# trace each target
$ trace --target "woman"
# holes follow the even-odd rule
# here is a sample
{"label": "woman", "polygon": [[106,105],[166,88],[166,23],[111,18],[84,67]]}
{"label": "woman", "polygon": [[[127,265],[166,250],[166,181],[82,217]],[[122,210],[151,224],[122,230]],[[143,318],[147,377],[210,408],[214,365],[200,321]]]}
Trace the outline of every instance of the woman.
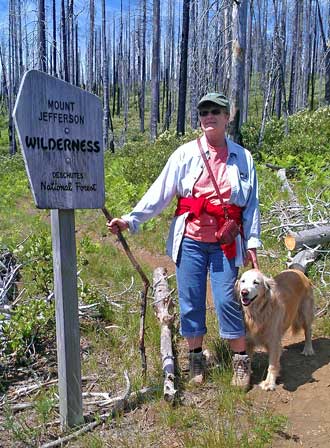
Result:
{"label": "woman", "polygon": [[[248,387],[250,379],[250,360],[246,352],[245,330],[242,313],[238,303],[234,298],[234,288],[239,266],[251,262],[253,267],[258,268],[256,248],[261,246],[259,209],[256,172],[251,154],[247,150],[226,138],[225,133],[229,121],[230,107],[228,99],[221,93],[209,93],[201,98],[198,104],[198,109],[203,136],[180,147],[171,155],[162,172],[130,214],[116,218],[107,224],[112,234],[129,228],[133,232],[137,231],[140,224],[158,214],[177,196],[178,206],[171,225],[167,245],[167,252],[176,264],[176,270],[180,311],[180,333],[186,338],[189,350],[190,375],[193,382],[198,383],[203,381],[204,375],[203,338],[207,331],[205,323],[206,307],[206,286],[208,272],[210,276],[212,293],[219,322],[220,336],[227,339],[233,352],[233,364],[234,372],[232,384],[244,388]],[[229,210],[233,210],[234,216],[229,216],[235,219],[241,230],[231,245],[219,244],[216,234],[223,223],[217,214],[206,210],[213,208],[223,214],[223,204],[227,204]],[[218,197],[208,171],[201,155],[201,149],[205,154],[221,193],[221,202]]]}

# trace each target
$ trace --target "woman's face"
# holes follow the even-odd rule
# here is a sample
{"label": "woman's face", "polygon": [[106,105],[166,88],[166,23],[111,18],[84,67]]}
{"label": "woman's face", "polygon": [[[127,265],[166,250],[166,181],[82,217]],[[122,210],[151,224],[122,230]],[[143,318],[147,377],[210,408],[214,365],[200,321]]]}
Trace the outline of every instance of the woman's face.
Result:
{"label": "woman's face", "polygon": [[215,104],[210,103],[200,108],[199,112],[199,116],[202,130],[206,133],[217,133],[220,135],[224,135],[229,120],[229,116],[226,111]]}

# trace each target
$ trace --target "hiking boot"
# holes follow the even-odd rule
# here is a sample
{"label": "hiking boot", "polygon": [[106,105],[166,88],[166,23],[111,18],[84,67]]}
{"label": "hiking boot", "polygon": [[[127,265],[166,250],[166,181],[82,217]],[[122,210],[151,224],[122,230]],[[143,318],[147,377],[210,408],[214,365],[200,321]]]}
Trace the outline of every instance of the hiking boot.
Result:
{"label": "hiking boot", "polygon": [[236,386],[246,389],[248,388],[250,383],[251,369],[251,360],[247,354],[243,355],[235,353],[232,359],[233,367],[233,371],[234,371],[232,380],[231,385]]}
{"label": "hiking boot", "polygon": [[205,371],[205,358],[203,352],[198,353],[194,353],[193,352],[189,353],[189,371],[190,381],[188,382],[195,384],[199,384],[203,383],[204,379]]}

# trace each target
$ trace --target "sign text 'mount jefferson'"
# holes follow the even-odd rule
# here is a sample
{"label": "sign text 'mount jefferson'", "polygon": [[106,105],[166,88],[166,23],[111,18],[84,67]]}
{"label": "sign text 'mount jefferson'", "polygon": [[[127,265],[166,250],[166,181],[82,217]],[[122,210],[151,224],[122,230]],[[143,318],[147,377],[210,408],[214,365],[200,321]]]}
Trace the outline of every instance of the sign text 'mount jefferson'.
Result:
{"label": "sign text 'mount jefferson'", "polygon": [[75,111],[76,106],[74,101],[64,101],[60,100],[48,99],[47,103],[48,111],[40,111],[38,118],[39,121],[42,121],[56,123],[54,122],[63,123],[84,125],[85,121],[85,117]]}

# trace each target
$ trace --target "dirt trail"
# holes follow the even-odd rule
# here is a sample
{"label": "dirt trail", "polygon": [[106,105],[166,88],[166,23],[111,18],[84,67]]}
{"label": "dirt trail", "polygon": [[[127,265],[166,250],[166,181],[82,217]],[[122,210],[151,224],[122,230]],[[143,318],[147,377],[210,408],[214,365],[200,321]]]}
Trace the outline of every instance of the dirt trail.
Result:
{"label": "dirt trail", "polygon": [[[319,338],[312,340],[316,356],[306,357],[300,354],[303,348],[303,334],[295,336],[288,332],[283,340],[283,352],[281,360],[281,373],[276,390],[272,392],[262,391],[257,385],[264,377],[268,364],[268,356],[262,352],[256,353],[253,360],[252,388],[248,393],[258,406],[269,409],[275,414],[279,414],[288,418],[286,430],[278,434],[272,444],[272,448],[302,447],[307,448],[330,448],[330,339],[324,338]],[[165,267],[170,275],[175,272],[175,266],[169,257],[162,255],[158,256],[152,255],[145,250],[135,252],[139,259],[153,268],[160,266]]]}
{"label": "dirt trail", "polygon": [[260,382],[267,367],[267,356],[263,353],[256,353],[254,360],[254,372],[252,378],[253,386],[249,394],[257,404],[265,406],[277,414],[285,415],[288,419],[287,430],[279,434],[273,442],[272,447],[277,448],[299,447],[310,448],[330,448],[330,340],[326,338],[319,338],[312,340],[316,356],[306,357],[300,354],[303,348],[303,335],[297,337],[287,334],[283,341],[283,352],[281,360],[281,375],[275,392],[264,392],[256,386]]}

